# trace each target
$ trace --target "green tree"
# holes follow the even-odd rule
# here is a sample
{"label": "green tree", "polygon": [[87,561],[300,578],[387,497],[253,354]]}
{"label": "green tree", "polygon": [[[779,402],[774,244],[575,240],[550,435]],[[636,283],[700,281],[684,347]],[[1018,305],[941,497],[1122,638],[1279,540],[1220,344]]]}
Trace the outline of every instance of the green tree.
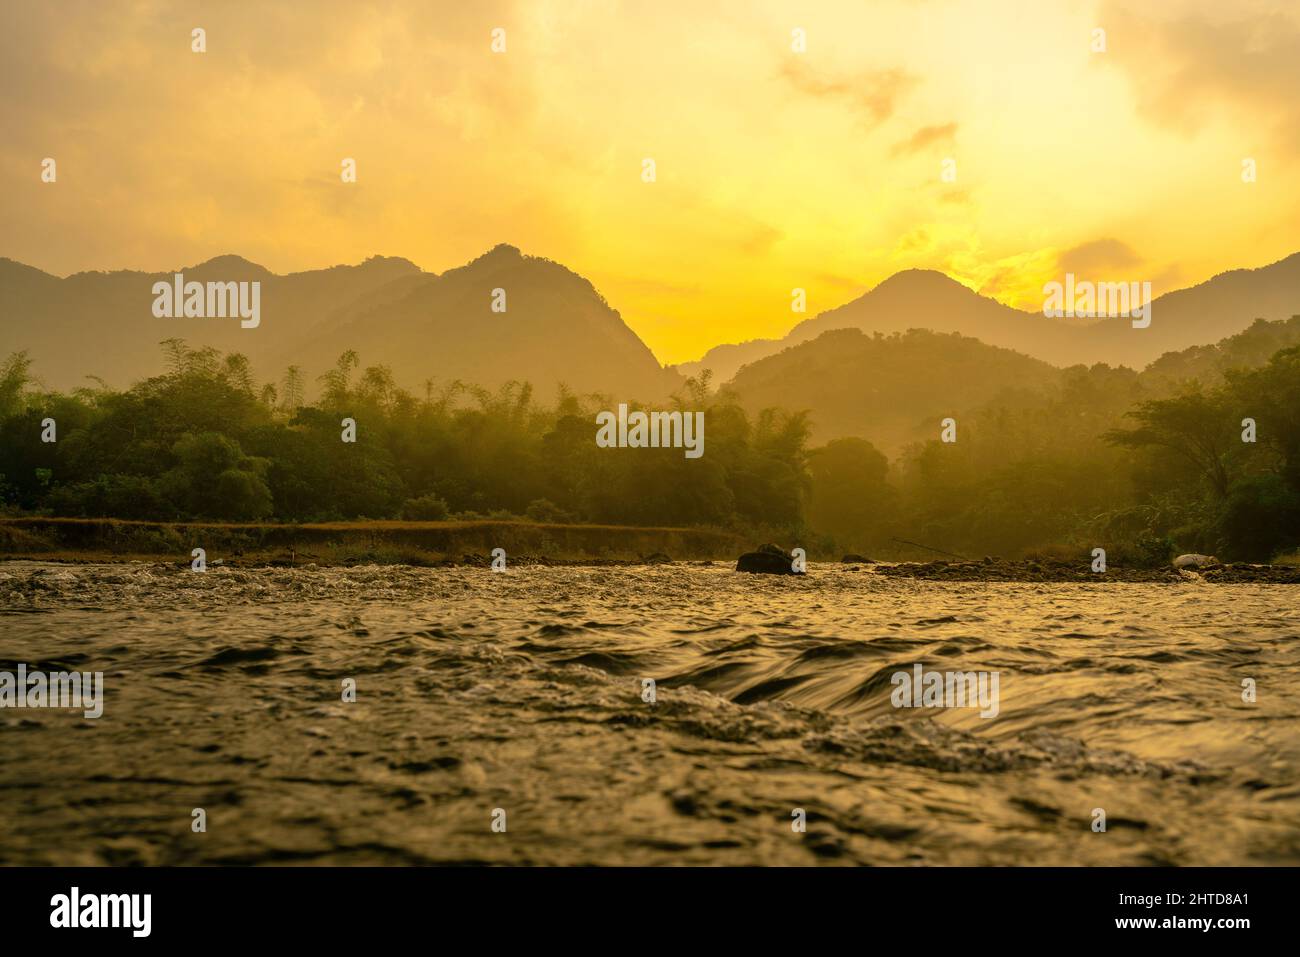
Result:
{"label": "green tree", "polygon": [[880,544],[885,535],[884,530],[895,511],[897,494],[887,482],[888,460],[871,443],[859,438],[840,438],[808,453],[808,464],[811,477],[807,520],[814,531],[828,535],[845,547],[870,548]]}
{"label": "green tree", "polygon": [[178,464],[162,477],[162,486],[166,495],[188,514],[199,518],[242,520],[262,518],[272,513],[272,497],[263,476],[269,463],[264,459],[247,456],[234,439],[216,432],[183,435],[171,449]]}

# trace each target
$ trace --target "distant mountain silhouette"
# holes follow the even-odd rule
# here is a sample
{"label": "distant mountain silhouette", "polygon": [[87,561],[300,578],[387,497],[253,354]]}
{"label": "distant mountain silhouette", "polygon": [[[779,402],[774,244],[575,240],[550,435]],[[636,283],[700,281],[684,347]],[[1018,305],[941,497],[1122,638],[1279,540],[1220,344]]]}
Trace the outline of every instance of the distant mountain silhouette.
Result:
{"label": "distant mountain silhouette", "polygon": [[712,348],[698,361],[680,363],[671,367],[684,376],[697,376],[706,370],[711,370],[713,385],[718,386],[729,380],[744,366],[778,353],[796,343],[789,339],[754,339],[739,343],[722,344]]}
{"label": "distant mountain silhouette", "polygon": [[[835,329],[744,366],[724,388],[751,414],[769,407],[809,411],[814,443],[850,436],[864,438],[893,456],[908,442],[937,438],[941,418],[957,417],[987,402],[1009,408],[1030,407],[1066,382],[1065,368],[954,333],[935,333],[925,330],[869,335],[857,329]],[[1135,392],[1127,395],[1154,398],[1172,395],[1196,381],[1206,388],[1221,385],[1226,370],[1265,366],[1278,350],[1300,345],[1300,314],[1286,320],[1253,322],[1249,328],[1217,343],[1167,353],[1139,373],[1129,373]]]}
{"label": "distant mountain silhouette", "polygon": [[1147,366],[1140,377],[1146,387],[1159,392],[1172,392],[1194,381],[1204,387],[1215,387],[1223,382],[1225,372],[1230,369],[1253,368],[1265,365],[1278,351],[1300,345],[1300,313],[1282,321],[1257,320],[1244,331],[1211,345],[1197,346],[1166,354]]}
{"label": "distant mountain silhouette", "polygon": [[[201,264],[156,274],[133,271],[80,273],[61,279],[8,259],[0,259],[0,356],[27,349],[35,373],[48,388],[68,389],[86,384],[86,375],[96,375],[119,387],[164,370],[160,340],[177,336],[193,347],[210,346],[247,355],[261,381],[276,381],[290,363],[301,367],[313,393],[316,378],[350,348],[358,352],[363,366],[389,364],[398,383],[414,389],[430,378],[442,384],[455,379],[492,387],[512,379],[532,382],[539,393],[550,396],[561,381],[577,393],[604,392],[616,397],[654,400],[679,388],[682,377],[661,367],[650,351],[584,278],[549,260],[522,255],[517,248],[501,245],[463,267],[439,275],[424,272],[406,259],[375,257],[359,264],[278,276],[236,255],[221,256]],[[180,271],[187,281],[261,281],[261,325],[245,330],[233,319],[157,318],[152,314],[152,286]],[[492,295],[497,287],[505,291],[506,312],[492,312]]]}
{"label": "distant mountain silhouette", "polygon": [[[412,387],[431,377],[443,382],[453,379],[494,387],[511,380],[530,381],[541,395],[550,397],[560,382],[578,393],[602,392],[614,397],[654,400],[666,397],[683,383],[680,376],[662,368],[652,353],[585,278],[548,259],[524,255],[514,246],[500,245],[464,266],[415,281],[394,284],[339,311],[306,338],[280,354],[280,365],[292,361],[312,370],[330,365],[345,348],[358,349],[364,365],[380,363],[391,366],[397,381]],[[495,289],[504,291],[505,312],[492,311]]]}
{"label": "distant mountain silhouette", "polygon": [[[0,259],[0,356],[25,349],[33,359],[33,372],[48,388],[67,389],[86,385],[86,375],[95,375],[118,387],[164,371],[160,340],[177,336],[195,348],[205,346],[247,354],[262,379],[277,379],[282,371],[267,360],[308,331],[342,303],[366,297],[396,282],[422,273],[406,259],[374,257],[357,266],[342,266],[278,276],[240,257],[229,255],[162,273],[127,271],[78,273],[61,279],[8,259]],[[242,330],[237,319],[157,318],[152,314],[154,282],[171,282],[174,272],[182,272],[186,281],[261,281],[261,326]]]}
{"label": "distant mountain silhouette", "polygon": [[1279,321],[1300,312],[1300,253],[1259,269],[1232,270],[1191,288],[1165,294],[1153,300],[1151,326],[1134,330],[1128,317],[1098,320],[1056,319],[1012,308],[976,293],[938,271],[908,270],[895,274],[855,300],[799,323],[785,338],[714,347],[699,361],[676,366],[680,373],[691,376],[706,368],[713,369],[715,382],[726,382],[746,363],[753,362],[836,328],[855,328],[870,332],[890,333],[919,328],[965,335],[1059,365],[1102,362],[1140,369],[1166,352],[1209,344],[1246,329],[1257,318]]}
{"label": "distant mountain silhouette", "polygon": [[[1261,269],[1229,271],[1197,286],[1160,296],[1153,302],[1151,327],[1135,330],[1127,318],[1096,321],[1049,318],[1004,306],[933,270],[900,271],[857,299],[802,322],[783,339],[717,346],[698,362],[665,369],[588,281],[560,264],[501,244],[466,265],[439,275],[423,271],[403,258],[374,257],[356,265],[277,275],[239,256],[227,255],[168,272],[83,272],[61,279],[12,260],[0,259],[0,355],[27,349],[33,360],[33,371],[49,388],[74,388],[94,374],[119,387],[163,370],[159,341],[170,337],[248,355],[262,381],[276,380],[290,363],[301,367],[313,392],[316,378],[347,349],[356,349],[363,365],[388,364],[400,384],[412,389],[431,379],[443,385],[453,379],[493,387],[512,379],[531,382],[544,398],[561,382],[574,391],[655,402],[680,387],[683,375],[712,368],[716,384],[735,378],[739,369],[839,328],[886,334],[918,329],[959,334],[1059,366],[1097,362],[1141,368],[1165,353],[1208,345],[1247,329],[1256,318],[1279,320],[1300,313],[1300,253]],[[155,318],[152,286],[179,271],[190,281],[261,281],[261,326],[247,330],[231,319]],[[494,289],[505,290],[505,312],[492,311]],[[751,375],[744,383],[752,392],[758,379]]]}
{"label": "distant mountain silhouette", "polygon": [[1042,361],[958,335],[916,330],[888,335],[868,335],[857,329],[835,329],[744,367],[726,387],[750,413],[774,406],[811,412],[814,443],[845,436],[860,436],[892,454],[908,442],[938,437],[939,421],[1011,391],[1040,391],[1059,382],[1062,371]]}

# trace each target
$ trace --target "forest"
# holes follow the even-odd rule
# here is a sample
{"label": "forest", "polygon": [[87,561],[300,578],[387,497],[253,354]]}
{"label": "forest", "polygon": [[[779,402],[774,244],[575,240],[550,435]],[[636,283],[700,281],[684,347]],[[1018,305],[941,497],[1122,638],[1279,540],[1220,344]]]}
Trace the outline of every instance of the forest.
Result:
{"label": "forest", "polygon": [[[1145,373],[1102,365],[1064,369],[1059,382],[1041,390],[1012,390],[957,415],[957,442],[942,442],[936,419],[933,440],[909,444],[891,461],[866,438],[845,437],[812,447],[809,413],[793,406],[747,413],[726,387],[713,391],[707,373],[689,380],[673,401],[676,410],[705,413],[707,455],[690,460],[678,449],[609,449],[596,445],[596,415],[621,400],[560,390],[558,400],[540,404],[527,383],[510,383],[495,391],[456,381],[408,392],[384,365],[366,367],[349,351],[311,387],[303,369],[291,366],[277,382],[258,383],[246,358],[170,339],[162,343],[168,371],[119,391],[97,381],[69,393],[42,389],[24,352],[0,363],[0,507],[6,515],[96,516],[157,521],[285,522],[393,519],[416,521],[522,519],[534,522],[713,527],[800,544],[823,558],[847,550],[880,557],[918,557],[914,543],[965,557],[1017,557],[1043,550],[1107,548],[1134,561],[1162,562],[1177,551],[1203,551],[1228,560],[1268,561],[1300,547],[1300,345],[1209,374],[1188,357],[1156,363]],[[355,442],[343,441],[345,418],[355,422]]]}

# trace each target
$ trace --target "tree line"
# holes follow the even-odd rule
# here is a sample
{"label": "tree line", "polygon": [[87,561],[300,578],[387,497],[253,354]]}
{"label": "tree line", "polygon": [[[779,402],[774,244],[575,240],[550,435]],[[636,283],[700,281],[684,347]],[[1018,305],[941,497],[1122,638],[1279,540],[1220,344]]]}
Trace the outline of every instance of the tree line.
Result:
{"label": "tree line", "polygon": [[[363,367],[353,351],[317,380],[319,398],[307,402],[307,378],[293,366],[276,383],[257,383],[246,357],[164,341],[167,372],[119,391],[97,381],[69,393],[42,390],[23,352],[0,363],[0,507],[11,513],[155,520],[272,521],[515,519],[550,522],[719,527],[808,545],[824,554],[838,549],[897,556],[902,539],[965,555],[1017,555],[1047,546],[1116,548],[1159,562],[1176,550],[1215,551],[1225,558],[1263,560],[1300,547],[1300,347],[1283,348],[1263,365],[1226,370],[1212,386],[1186,381],[1157,396],[1134,371],[1102,365],[1065,369],[1061,387],[1034,393],[1013,392],[957,415],[957,442],[933,440],[908,446],[892,462],[864,438],[841,438],[812,449],[808,416],[794,407],[747,414],[727,391],[712,392],[707,374],[690,381],[672,401],[677,410],[705,412],[706,455],[691,461],[677,449],[601,449],[595,442],[595,416],[619,400],[561,390],[554,402],[540,403],[527,383],[511,382],[494,391],[456,381],[409,392],[382,366]],[[342,441],[343,419],[355,421],[355,442]]]}

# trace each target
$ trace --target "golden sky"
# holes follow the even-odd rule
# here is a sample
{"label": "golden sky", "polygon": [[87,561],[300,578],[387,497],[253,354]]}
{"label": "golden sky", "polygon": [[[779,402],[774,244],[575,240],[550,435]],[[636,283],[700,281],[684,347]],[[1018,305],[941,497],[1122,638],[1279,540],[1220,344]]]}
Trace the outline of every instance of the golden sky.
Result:
{"label": "golden sky", "polygon": [[[941,0],[630,0],[187,2],[88,0],[0,6],[0,182],[4,183],[0,254],[61,275],[86,269],[170,269],[235,252],[280,273],[396,254],[435,272],[458,266],[502,241],[561,262],[590,279],[664,363],[694,359],[716,343],[782,335],[798,320],[844,303],[904,267],[934,268],[1009,304],[1040,310],[1042,284],[1069,269],[1086,278],[1152,281],[1155,293],[1199,282],[1225,269],[1268,264],[1300,248],[1300,3],[1239,0],[948,2]],[[340,182],[341,158],[356,158],[358,183]],[[807,289],[807,315],[791,314],[792,288]],[[40,182],[42,158],[57,159],[57,184]],[[191,53],[192,28],[206,29],[207,53]],[[491,52],[492,28],[505,28],[506,52]],[[1257,182],[1242,183],[1242,159],[1255,159]],[[941,181],[942,160],[956,160],[956,183]],[[657,181],[642,182],[643,159],[655,159]],[[1106,52],[1092,52],[1094,28],[1106,30]],[[806,31],[806,53],[792,52],[794,29]]]}

